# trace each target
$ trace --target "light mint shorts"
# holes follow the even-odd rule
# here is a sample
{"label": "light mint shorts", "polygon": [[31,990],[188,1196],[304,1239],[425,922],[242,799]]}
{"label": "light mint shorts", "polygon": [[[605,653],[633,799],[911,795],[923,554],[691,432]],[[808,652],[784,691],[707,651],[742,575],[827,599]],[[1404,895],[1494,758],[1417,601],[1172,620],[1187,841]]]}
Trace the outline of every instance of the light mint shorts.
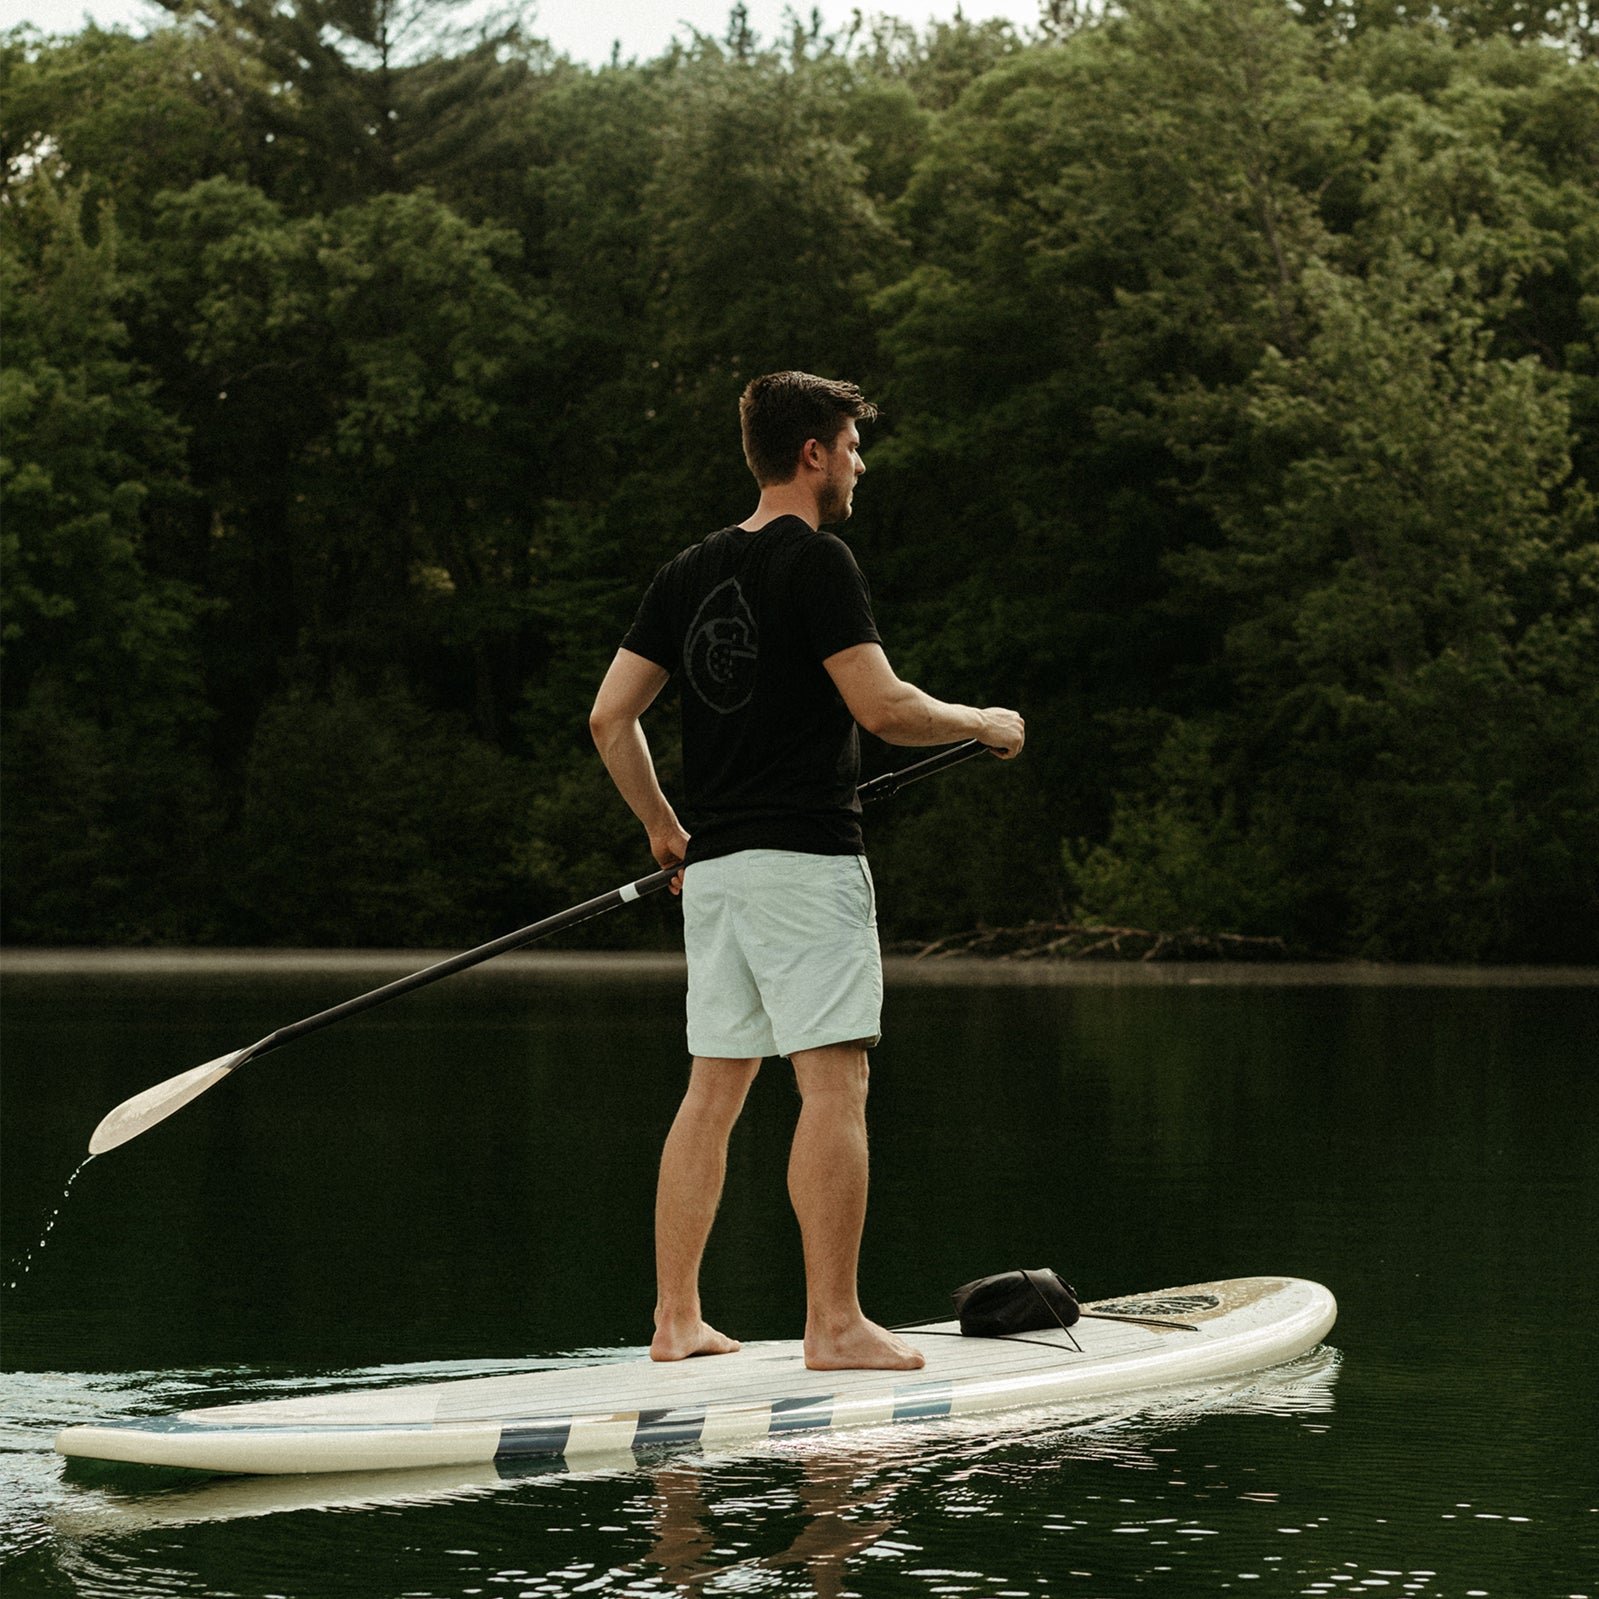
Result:
{"label": "light mint shorts", "polygon": [[872,878],[863,855],[830,856],[774,850],[747,850],[691,864],[686,870],[682,897],[689,976],[687,1003],[688,1047],[694,1056],[737,1059],[765,1057],[858,1040],[875,1044],[879,1038],[883,987]]}

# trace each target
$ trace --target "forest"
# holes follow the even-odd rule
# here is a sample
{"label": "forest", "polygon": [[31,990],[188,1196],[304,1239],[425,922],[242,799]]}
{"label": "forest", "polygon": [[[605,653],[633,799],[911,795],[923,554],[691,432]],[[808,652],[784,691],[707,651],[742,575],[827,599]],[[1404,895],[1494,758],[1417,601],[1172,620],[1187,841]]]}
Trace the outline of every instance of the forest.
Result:
{"label": "forest", "polygon": [[[792,366],[856,380],[881,408],[849,531],[896,669],[941,698],[1020,707],[1030,728],[1022,760],[968,763],[869,814],[884,940],[915,941],[1039,921],[1242,936],[1306,957],[1455,962],[1599,962],[1599,25],[1589,0],[1189,0],[1045,1],[1036,27],[862,17],[836,33],[797,11],[783,37],[758,37],[737,5],[719,37],[686,34],[660,58],[575,64],[539,40],[536,10],[469,27],[451,0],[170,0],[171,19],[147,33],[4,34],[0,152],[3,937],[12,944],[454,946],[476,943],[651,870],[644,835],[607,781],[586,732],[593,691],[657,565],[755,504],[738,446],[736,397],[751,375]],[[590,925],[591,944],[669,946],[673,908],[657,901]],[[677,763],[672,702],[648,720],[669,791]],[[866,741],[869,774],[911,758]]]}

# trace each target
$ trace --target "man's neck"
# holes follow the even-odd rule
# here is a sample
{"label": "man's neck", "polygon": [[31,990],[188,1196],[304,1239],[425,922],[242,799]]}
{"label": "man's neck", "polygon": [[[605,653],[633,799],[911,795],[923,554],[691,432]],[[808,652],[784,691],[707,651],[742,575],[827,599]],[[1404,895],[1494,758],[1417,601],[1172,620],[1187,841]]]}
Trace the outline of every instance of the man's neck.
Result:
{"label": "man's neck", "polygon": [[756,510],[738,526],[747,531],[756,531],[780,517],[795,516],[804,521],[815,531],[820,525],[819,509],[816,496],[804,482],[801,476],[788,483],[769,485],[762,489]]}

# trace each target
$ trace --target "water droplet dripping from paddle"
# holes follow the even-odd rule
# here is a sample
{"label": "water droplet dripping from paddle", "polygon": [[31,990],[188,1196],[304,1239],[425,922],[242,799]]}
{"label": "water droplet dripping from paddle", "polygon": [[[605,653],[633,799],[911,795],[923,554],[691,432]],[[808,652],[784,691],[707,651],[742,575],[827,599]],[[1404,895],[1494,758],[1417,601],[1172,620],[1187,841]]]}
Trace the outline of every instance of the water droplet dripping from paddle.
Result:
{"label": "water droplet dripping from paddle", "polygon": [[15,1290],[23,1277],[29,1273],[37,1257],[42,1253],[64,1210],[68,1196],[79,1175],[96,1157],[90,1154],[67,1179],[60,1200],[51,1215],[37,1243],[25,1253],[5,1284],[7,1291]]}

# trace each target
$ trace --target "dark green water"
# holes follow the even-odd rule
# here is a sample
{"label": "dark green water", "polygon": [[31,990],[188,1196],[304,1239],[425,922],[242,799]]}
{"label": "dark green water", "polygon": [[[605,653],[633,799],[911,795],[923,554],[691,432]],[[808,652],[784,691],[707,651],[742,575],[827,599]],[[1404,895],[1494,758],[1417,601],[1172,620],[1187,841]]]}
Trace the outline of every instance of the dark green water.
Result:
{"label": "dark green water", "polygon": [[[868,1310],[889,1322],[942,1313],[953,1284],[1008,1266],[1052,1264],[1093,1297],[1255,1272],[1311,1276],[1334,1289],[1342,1310],[1328,1349],[1246,1384],[1178,1393],[1133,1414],[1052,1412],[806,1438],[720,1456],[689,1454],[500,1483],[489,1474],[182,1485],[63,1467],[48,1442],[61,1423],[170,1409],[187,1402],[523,1368],[578,1354],[635,1354],[649,1331],[652,1170],[684,1073],[676,982],[553,981],[493,970],[447,983],[265,1059],[78,1177],[48,1242],[7,1294],[0,1511],[5,1595],[188,1595],[338,1599],[600,1593],[1103,1595],[1248,1593],[1599,1596],[1599,987],[1118,986],[894,988],[873,1087],[874,1186],[862,1277]],[[4,1259],[9,1282],[47,1224],[96,1120],[122,1097],[379,980],[332,973],[272,979],[12,975],[5,983]],[[744,1337],[796,1335],[802,1315],[798,1241],[782,1188],[794,1093],[785,1067],[769,1062],[733,1146],[726,1200],[705,1275],[709,1313]]]}

